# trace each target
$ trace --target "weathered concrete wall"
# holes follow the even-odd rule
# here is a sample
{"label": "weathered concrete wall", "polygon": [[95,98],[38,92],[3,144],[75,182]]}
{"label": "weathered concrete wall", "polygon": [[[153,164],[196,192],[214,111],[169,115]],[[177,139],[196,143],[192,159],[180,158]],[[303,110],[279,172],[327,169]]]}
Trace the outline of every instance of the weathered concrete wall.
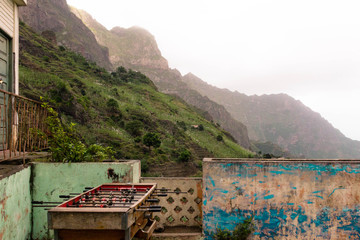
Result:
{"label": "weathered concrete wall", "polygon": [[157,183],[157,189],[165,188],[166,189],[170,189],[169,192],[172,192],[176,190],[183,192],[178,194],[174,193],[169,193],[167,197],[159,197],[160,200],[159,205],[163,207],[161,213],[153,213],[158,222],[158,227],[172,227],[176,226],[197,227],[201,227],[202,223],[202,178],[196,178],[164,177],[155,177],[153,178],[147,177],[141,179],[142,182],[153,183]]}
{"label": "weathered concrete wall", "polygon": [[19,240],[30,239],[31,223],[31,202],[30,187],[29,183],[30,179],[30,167],[22,168],[24,167],[16,167],[12,166],[12,168],[16,168],[18,171],[0,179],[0,240]]}
{"label": "weathered concrete wall", "polygon": [[[69,164],[61,163],[37,163],[33,164],[32,175],[32,197],[34,201],[47,201],[51,202],[56,201],[63,201],[59,197],[59,195],[66,195],[70,193],[82,193],[85,187],[95,187],[105,183],[118,182],[131,182],[138,183],[140,178],[140,161],[123,161],[125,162],[107,163],[73,163]],[[53,233],[47,229],[47,211],[43,210],[43,208],[33,208],[33,218],[32,235],[33,239],[50,239]]]}
{"label": "weathered concrete wall", "polygon": [[203,165],[203,181],[204,187],[203,210],[203,228],[207,239],[211,239],[210,234],[218,227],[232,229],[239,223],[250,216],[254,216],[255,231],[252,239],[266,239],[270,238],[285,239],[358,239],[360,235],[360,161],[295,161],[270,161],[246,159],[235,160],[231,159],[215,160],[205,159]]}

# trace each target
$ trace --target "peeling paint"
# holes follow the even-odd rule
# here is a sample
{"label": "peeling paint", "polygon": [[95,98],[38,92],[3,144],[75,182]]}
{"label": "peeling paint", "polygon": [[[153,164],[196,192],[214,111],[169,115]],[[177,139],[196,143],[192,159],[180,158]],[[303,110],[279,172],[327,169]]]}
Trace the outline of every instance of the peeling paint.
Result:
{"label": "peeling paint", "polygon": [[0,180],[0,239],[30,239],[31,223],[31,217],[29,213],[29,206],[31,206],[31,200],[29,180],[30,180],[30,167],[23,169],[18,172]]}
{"label": "peeling paint", "polygon": [[[254,216],[255,230],[253,239],[268,238],[305,239],[357,239],[360,234],[360,163],[342,163],[338,161],[328,162],[296,162],[286,161],[286,163],[280,161],[264,162],[250,160],[246,162],[233,160],[229,163],[210,161],[204,161],[203,166],[204,191],[203,226],[206,239],[211,239],[210,235],[217,227],[233,229],[238,223],[243,221],[250,216]],[[240,188],[242,194],[238,193]]]}

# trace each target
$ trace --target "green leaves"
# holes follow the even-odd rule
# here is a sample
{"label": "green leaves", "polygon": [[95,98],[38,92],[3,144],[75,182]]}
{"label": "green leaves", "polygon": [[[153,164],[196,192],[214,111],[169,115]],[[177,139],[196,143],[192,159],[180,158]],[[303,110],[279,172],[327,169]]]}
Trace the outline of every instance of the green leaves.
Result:
{"label": "green leaves", "polygon": [[[49,114],[46,120],[48,127],[49,132],[45,133],[40,133],[40,135],[47,135],[49,145],[49,149],[52,155],[52,160],[56,162],[71,162],[94,161],[102,161],[108,158],[111,158],[114,153],[111,148],[95,144],[91,145],[88,147],[77,138],[74,134],[76,132],[74,128],[76,125],[73,123],[68,124],[70,125],[63,126],[58,116],[58,113],[54,109],[50,107],[48,103],[43,103],[42,107],[46,108]],[[63,130],[65,126],[66,130]]]}

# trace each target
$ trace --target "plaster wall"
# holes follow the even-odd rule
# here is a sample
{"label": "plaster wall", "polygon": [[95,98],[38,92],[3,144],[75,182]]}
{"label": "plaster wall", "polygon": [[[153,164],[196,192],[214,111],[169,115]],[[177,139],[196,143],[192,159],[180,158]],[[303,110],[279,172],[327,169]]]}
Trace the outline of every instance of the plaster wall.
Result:
{"label": "plaster wall", "polygon": [[357,239],[360,235],[360,161],[318,160],[269,161],[249,159],[205,159],[203,163],[203,229],[206,239],[211,239],[211,233],[218,228],[225,228],[233,230],[237,224],[252,216],[255,229],[251,239]]}
{"label": "plaster wall", "polygon": [[2,178],[0,181],[0,240],[19,240],[30,239],[31,223],[31,205],[30,184],[29,184],[31,172],[30,167],[26,167],[7,177]]}
{"label": "plaster wall", "polygon": [[[85,187],[95,187],[105,183],[120,182],[131,182],[138,183],[140,179],[140,161],[123,161],[125,162],[107,163],[73,163],[69,164],[65,163],[35,163],[32,167],[32,199],[35,201],[41,201],[56,202],[63,201],[59,197],[59,195],[67,195],[70,193],[82,193]],[[33,208],[32,239],[51,239],[54,233],[47,228],[47,211],[42,208]]]}

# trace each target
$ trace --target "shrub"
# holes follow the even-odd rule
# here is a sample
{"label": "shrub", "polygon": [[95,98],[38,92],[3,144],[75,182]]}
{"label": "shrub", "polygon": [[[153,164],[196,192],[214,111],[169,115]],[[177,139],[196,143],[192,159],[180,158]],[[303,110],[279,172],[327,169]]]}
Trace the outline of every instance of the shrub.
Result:
{"label": "shrub", "polygon": [[119,109],[119,105],[117,101],[114,99],[112,98],[108,100],[106,104],[109,109],[112,110],[117,110]]}
{"label": "shrub", "polygon": [[191,152],[189,150],[185,149],[186,150],[183,150],[180,154],[178,158],[178,161],[183,162],[188,162],[191,158]]}
{"label": "shrub", "polygon": [[248,238],[254,230],[254,226],[252,220],[253,220],[253,216],[244,220],[244,222],[238,224],[232,232],[230,230],[217,228],[216,232],[212,234],[212,237],[217,240],[244,240],[248,239]]}
{"label": "shrub", "polygon": [[114,152],[109,147],[105,147],[95,144],[88,147],[77,138],[74,134],[75,130],[74,128],[75,124],[71,122],[69,125],[65,126],[67,130],[65,130],[58,116],[58,113],[46,103],[43,103],[42,106],[47,109],[49,115],[46,120],[48,127],[48,133],[39,132],[40,136],[47,137],[52,158],[53,161],[58,162],[71,162],[94,161],[101,161],[108,158],[112,158]]}
{"label": "shrub", "polygon": [[219,135],[216,137],[217,141],[223,141],[223,137],[220,135]]}
{"label": "shrub", "polygon": [[147,146],[149,147],[149,151],[152,145],[155,149],[156,148],[160,147],[161,143],[161,141],[159,137],[156,133],[148,133],[143,136],[143,143]]}

